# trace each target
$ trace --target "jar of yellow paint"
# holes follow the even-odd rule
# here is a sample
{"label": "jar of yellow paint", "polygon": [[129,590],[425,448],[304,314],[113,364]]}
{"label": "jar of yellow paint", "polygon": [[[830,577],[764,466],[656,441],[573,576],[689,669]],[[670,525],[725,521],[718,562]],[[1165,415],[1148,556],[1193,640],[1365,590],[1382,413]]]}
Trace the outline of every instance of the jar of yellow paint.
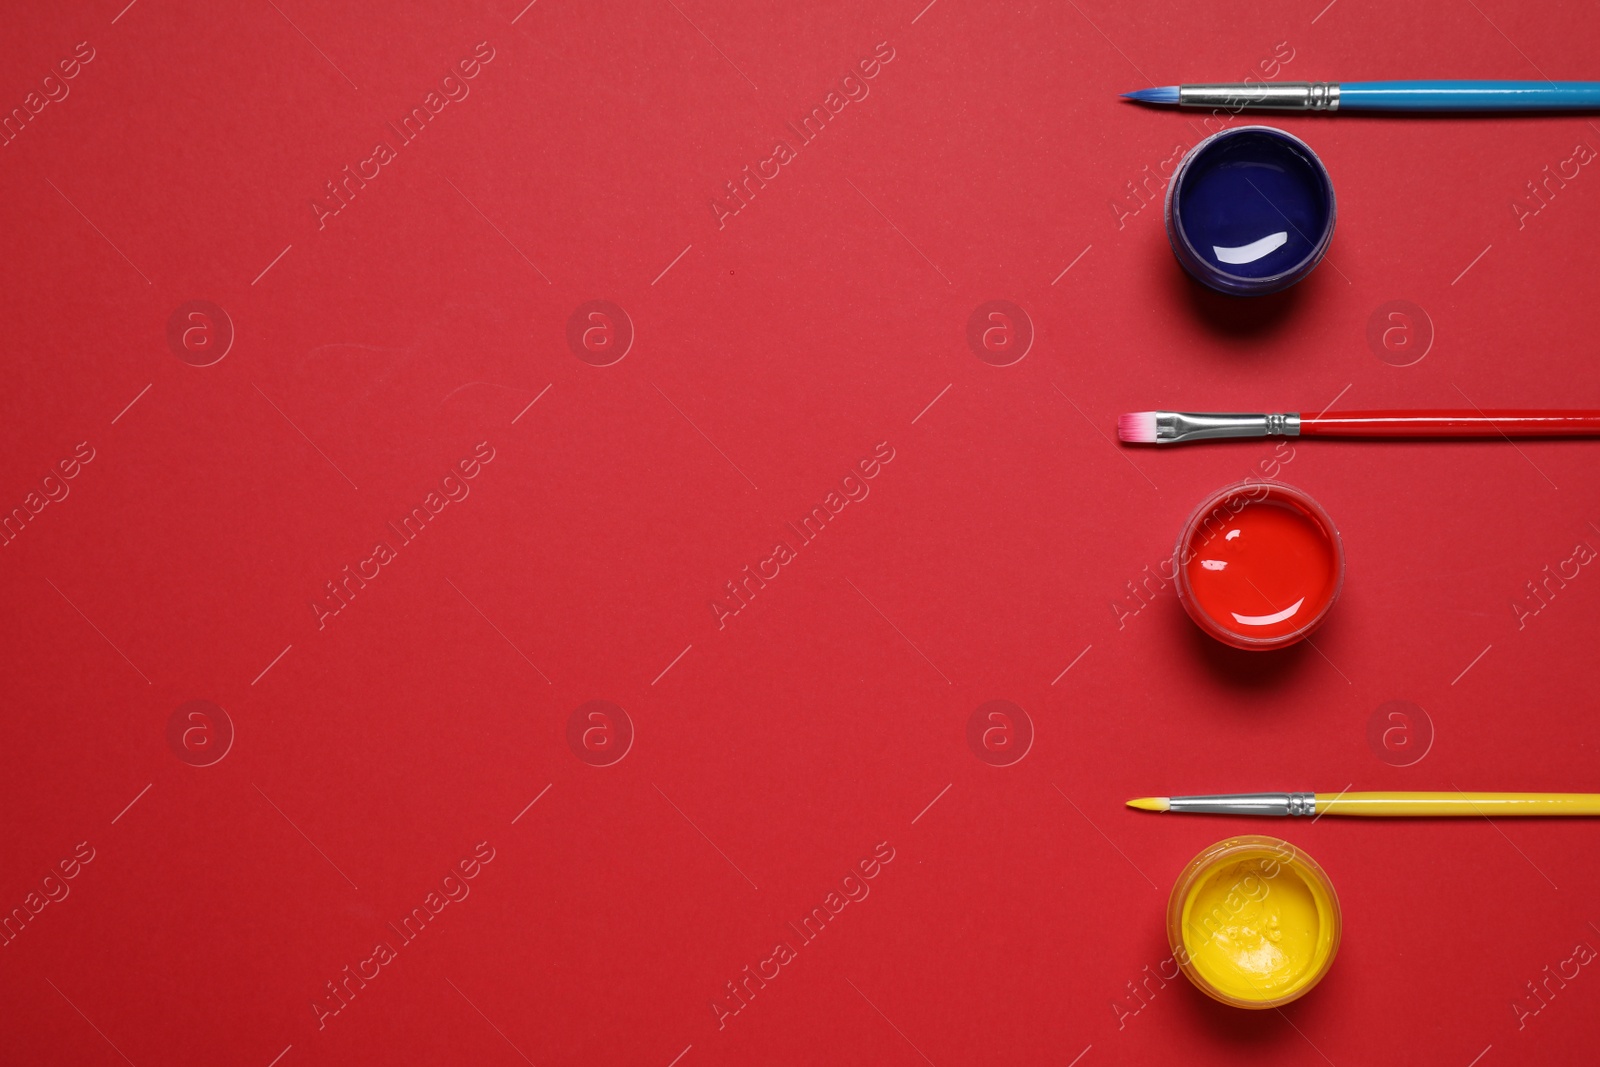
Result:
{"label": "jar of yellow paint", "polygon": [[1167,912],[1168,939],[1180,968],[1198,988],[1218,1001],[1239,1007],[1257,1009],[1281,1006],[1304,995],[1324,977],[1336,956],[1341,936],[1341,913],[1335,891],[1325,872],[1309,855],[1284,840],[1255,835],[1230,838],[1205,849],[1190,862],[1174,885]]}

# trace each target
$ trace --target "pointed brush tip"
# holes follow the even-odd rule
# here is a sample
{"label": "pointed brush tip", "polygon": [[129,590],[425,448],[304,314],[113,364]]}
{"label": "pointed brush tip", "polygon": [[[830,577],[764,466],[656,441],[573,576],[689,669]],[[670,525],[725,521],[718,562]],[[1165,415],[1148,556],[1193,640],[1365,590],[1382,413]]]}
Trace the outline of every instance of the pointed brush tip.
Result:
{"label": "pointed brush tip", "polygon": [[1142,103],[1155,104],[1175,104],[1179,102],[1179,86],[1174,85],[1141,89],[1122,94],[1123,98]]}
{"label": "pointed brush tip", "polygon": [[1145,797],[1132,799],[1126,802],[1128,807],[1139,810],[1161,812],[1170,811],[1170,800],[1166,797]]}

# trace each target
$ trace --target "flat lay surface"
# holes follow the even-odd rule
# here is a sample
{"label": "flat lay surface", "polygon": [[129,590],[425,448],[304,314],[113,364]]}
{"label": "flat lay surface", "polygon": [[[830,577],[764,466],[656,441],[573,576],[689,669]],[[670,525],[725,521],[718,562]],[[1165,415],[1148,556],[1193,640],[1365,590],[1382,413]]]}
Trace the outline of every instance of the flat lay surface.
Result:
{"label": "flat lay surface", "polygon": [[[1592,115],[1374,117],[1152,109],[1117,95],[1176,82],[1593,77],[1600,22],[1580,3],[1003,3],[454,2],[385,10],[353,3],[116,1],[14,9],[0,44],[0,317],[9,354],[0,430],[0,591],[9,607],[0,678],[0,1043],[6,1063],[481,1064],[1115,1064],[1591,1064],[1600,1035],[1600,824],[1588,819],[1251,819],[1129,811],[1128,797],[1279,790],[1597,791],[1600,440],[1269,440],[1128,448],[1115,442],[1121,412],[1595,408],[1600,120]],[[1315,990],[1276,1011],[1214,1003],[1180,975],[1165,928],[1169,891],[1197,852],[1246,832],[1287,838],[1325,870],[1343,914],[1337,959]],[[1334,183],[1338,222],[1324,261],[1286,292],[1242,300],[1199,288],[1171,254],[1161,198],[1182,154],[1219,128],[1279,125],[1312,146]],[[1174,544],[1201,499],[1245,478],[1300,487],[1328,512],[1346,553],[1343,591],[1311,640],[1265,654],[1231,649],[1197,628],[1175,595]]]}

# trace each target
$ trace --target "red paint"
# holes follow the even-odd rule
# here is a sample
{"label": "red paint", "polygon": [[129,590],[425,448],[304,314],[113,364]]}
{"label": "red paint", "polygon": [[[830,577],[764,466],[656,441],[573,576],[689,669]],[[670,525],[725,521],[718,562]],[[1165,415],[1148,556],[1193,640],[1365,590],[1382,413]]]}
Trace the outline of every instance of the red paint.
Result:
{"label": "red paint", "polygon": [[1289,486],[1249,483],[1227,487],[1202,503],[1186,526],[1179,544],[1179,595],[1190,615],[1209,634],[1236,647],[1259,650],[1283,647],[1299,640],[1320,624],[1337,595],[1343,578],[1343,551],[1336,531],[1324,511],[1304,493]]}

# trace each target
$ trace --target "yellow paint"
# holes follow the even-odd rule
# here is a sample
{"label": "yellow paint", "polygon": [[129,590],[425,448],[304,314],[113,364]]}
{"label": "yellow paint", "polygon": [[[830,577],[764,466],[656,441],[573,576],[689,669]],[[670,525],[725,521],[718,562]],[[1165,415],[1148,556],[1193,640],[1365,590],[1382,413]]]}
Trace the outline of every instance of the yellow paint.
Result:
{"label": "yellow paint", "polygon": [[1169,810],[1169,798],[1161,797],[1147,797],[1132,799],[1126,802],[1128,807],[1141,810],[1163,812]]}
{"label": "yellow paint", "polygon": [[1200,988],[1217,999],[1243,1007],[1273,1007],[1300,996],[1323,977],[1337,949],[1340,922],[1336,899],[1319,866],[1289,845],[1271,838],[1241,838],[1222,843],[1198,857],[1174,892],[1174,905],[1182,892],[1181,908],[1171,909],[1168,920],[1178,919],[1184,956],[1185,970]]}

